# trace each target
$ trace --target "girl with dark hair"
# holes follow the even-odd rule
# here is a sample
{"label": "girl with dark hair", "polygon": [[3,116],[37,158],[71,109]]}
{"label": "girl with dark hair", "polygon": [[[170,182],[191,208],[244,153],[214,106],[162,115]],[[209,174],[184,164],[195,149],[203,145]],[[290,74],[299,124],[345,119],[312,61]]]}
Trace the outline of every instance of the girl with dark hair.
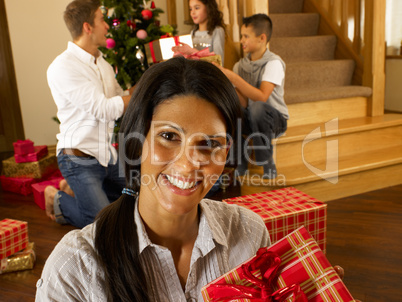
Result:
{"label": "girl with dark hair", "polygon": [[210,51],[221,56],[222,64],[224,63],[225,30],[225,25],[223,21],[223,13],[218,8],[216,0],[189,0],[189,8],[191,17],[194,23],[194,27],[191,33],[194,48],[192,48],[188,45],[184,43],[173,47],[172,50],[186,55],[191,55],[198,51],[208,47]]}
{"label": "girl with dark hair", "polygon": [[233,86],[218,68],[207,62],[188,60],[180,57],[154,65],[146,71],[137,85],[121,125],[119,148],[121,157],[125,162],[126,187],[119,199],[102,210],[94,223],[82,229],[70,232],[59,242],[45,264],[41,279],[38,283],[36,301],[173,301],[203,301],[200,288],[253,256],[259,248],[270,245],[268,232],[261,218],[253,212],[241,207],[203,198],[223,171],[230,147],[236,134],[236,125],[241,113],[237,96]]}

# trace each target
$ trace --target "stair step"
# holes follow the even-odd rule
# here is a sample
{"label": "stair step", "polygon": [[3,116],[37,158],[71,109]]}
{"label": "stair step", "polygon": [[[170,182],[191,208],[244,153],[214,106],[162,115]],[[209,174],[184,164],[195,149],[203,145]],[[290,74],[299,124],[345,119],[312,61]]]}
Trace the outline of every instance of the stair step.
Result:
{"label": "stair step", "polygon": [[288,128],[285,135],[273,141],[276,144],[282,144],[305,140],[304,139],[306,134],[317,128],[320,128],[320,132],[315,133],[315,137],[334,135],[339,135],[351,133],[361,131],[365,131],[390,127],[395,126],[402,125],[402,114],[385,114],[385,115],[373,117],[368,117],[354,118],[343,120],[339,120],[338,125],[338,129],[337,133],[328,133],[323,126],[323,123],[315,123],[293,127]]}
{"label": "stair step", "polygon": [[288,105],[298,103],[302,103],[313,102],[323,100],[327,100],[344,98],[363,97],[370,97],[372,94],[372,90],[370,87],[349,85],[351,86],[330,87],[303,89],[288,89],[288,87],[285,88],[285,92],[284,99]]}
{"label": "stair step", "polygon": [[334,60],[334,54],[337,41],[336,36],[326,35],[321,36],[295,37],[282,37],[272,38],[269,45],[271,51],[278,55],[287,63],[307,61],[311,61]]}
{"label": "stair step", "polygon": [[[290,119],[288,121],[288,127],[292,127],[297,126],[315,123],[324,123],[335,118],[344,119],[358,118],[367,116],[368,106],[368,99],[365,97],[353,97],[347,98],[323,100],[313,102],[309,102],[288,104],[288,107]],[[286,95],[285,96],[285,100],[287,100]]]}
{"label": "stair step", "polygon": [[273,24],[273,28],[272,37],[285,37],[308,36],[312,36],[317,35],[319,22],[319,15],[315,13],[296,13],[292,14],[270,14]]}
{"label": "stair step", "polygon": [[[370,153],[387,148],[398,147],[402,150],[402,119],[398,119],[398,124],[393,126],[384,125],[374,123],[371,129],[364,129],[364,127],[349,125],[345,125],[340,121],[335,119],[317,126],[315,125],[311,127],[298,137],[290,136],[287,132],[282,142],[280,137],[274,148],[275,161],[277,165],[278,169],[297,164],[320,162],[331,162],[331,160],[337,160],[346,156],[358,154],[361,152]],[[292,129],[289,129],[290,134]]]}
{"label": "stair step", "polygon": [[364,152],[357,154],[345,156],[339,159],[337,169],[324,171],[327,164],[324,160],[311,163],[309,164],[318,170],[313,171],[303,164],[296,165],[280,168],[278,166],[278,178],[270,180],[261,178],[263,171],[261,167],[252,167],[248,176],[240,178],[242,185],[255,186],[292,186],[324,179],[336,184],[336,179],[342,176],[399,164],[402,164],[402,148],[399,146],[374,151],[370,153]]}
{"label": "stair step", "polygon": [[302,90],[314,88],[345,86],[351,85],[351,81],[355,66],[355,62],[352,60],[331,60],[329,61],[318,61],[306,62],[290,63],[286,65],[285,82],[285,90]]}
{"label": "stair step", "polygon": [[[324,179],[329,180],[340,176],[388,166],[402,164],[402,114],[388,114],[383,116],[360,118],[345,120],[339,120],[337,126],[333,124],[330,130],[325,128],[329,124],[313,124],[289,128],[284,137],[274,140],[275,150],[275,159],[279,176],[274,180],[261,179],[262,167],[249,165],[250,174],[241,180],[249,186],[287,186],[310,182]],[[306,138],[308,142],[304,145]]]}
{"label": "stair step", "polygon": [[298,13],[302,12],[304,0],[269,0],[269,12],[270,14],[277,13]]}

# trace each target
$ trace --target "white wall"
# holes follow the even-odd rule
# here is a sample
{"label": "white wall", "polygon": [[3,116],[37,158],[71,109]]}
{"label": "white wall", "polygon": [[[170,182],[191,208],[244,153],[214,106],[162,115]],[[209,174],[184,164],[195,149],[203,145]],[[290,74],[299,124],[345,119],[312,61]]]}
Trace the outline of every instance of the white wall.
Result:
{"label": "white wall", "polygon": [[[5,0],[5,3],[15,69],[25,136],[33,141],[37,145],[53,145],[57,143],[56,138],[58,131],[58,124],[51,119],[58,112],[47,84],[46,73],[47,68],[57,55],[64,51],[71,38],[63,20],[63,13],[67,4],[72,0]],[[156,0],[154,4],[166,12],[166,0]],[[160,15],[161,24],[167,24],[166,14]],[[184,16],[179,12],[181,0],[178,0],[178,16]]]}
{"label": "white wall", "polygon": [[44,144],[53,145],[57,142],[55,136],[58,131],[58,124],[51,119],[56,115],[56,108],[47,85],[46,76],[46,69],[54,58],[65,49],[70,36],[64,24],[62,14],[69,0],[38,0],[34,1],[28,0],[5,0],[6,9],[17,83],[24,129],[26,138],[32,139],[36,145]]}

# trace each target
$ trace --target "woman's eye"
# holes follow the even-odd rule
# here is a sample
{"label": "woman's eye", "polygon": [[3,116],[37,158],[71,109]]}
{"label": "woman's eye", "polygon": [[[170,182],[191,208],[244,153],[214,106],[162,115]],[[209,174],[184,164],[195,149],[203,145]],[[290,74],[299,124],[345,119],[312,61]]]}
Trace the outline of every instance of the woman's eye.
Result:
{"label": "woman's eye", "polygon": [[205,146],[211,149],[219,148],[223,146],[222,145],[219,141],[215,140],[205,140],[203,144]]}
{"label": "woman's eye", "polygon": [[165,139],[165,140],[172,141],[179,140],[180,138],[176,133],[170,132],[164,132],[159,135]]}

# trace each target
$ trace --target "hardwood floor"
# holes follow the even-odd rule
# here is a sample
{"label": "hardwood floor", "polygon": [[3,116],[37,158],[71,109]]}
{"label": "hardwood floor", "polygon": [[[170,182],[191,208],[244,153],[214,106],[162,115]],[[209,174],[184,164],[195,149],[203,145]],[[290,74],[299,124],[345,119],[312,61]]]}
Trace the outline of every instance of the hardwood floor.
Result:
{"label": "hardwood floor", "polygon": [[[364,302],[383,301],[391,302],[396,301],[402,301],[402,185],[384,189],[328,202],[327,241],[327,257],[331,263],[341,265],[345,270],[344,282],[354,297]],[[9,218],[27,221],[28,223],[30,241],[35,243],[37,257],[34,269],[0,275],[0,301],[34,301],[37,280],[39,279],[46,259],[56,244],[65,233],[75,228],[71,226],[62,226],[48,220],[44,212],[34,203],[32,195],[26,197],[0,190],[0,219]],[[218,192],[213,198],[219,200],[240,195],[239,187],[233,187],[225,192]]]}

